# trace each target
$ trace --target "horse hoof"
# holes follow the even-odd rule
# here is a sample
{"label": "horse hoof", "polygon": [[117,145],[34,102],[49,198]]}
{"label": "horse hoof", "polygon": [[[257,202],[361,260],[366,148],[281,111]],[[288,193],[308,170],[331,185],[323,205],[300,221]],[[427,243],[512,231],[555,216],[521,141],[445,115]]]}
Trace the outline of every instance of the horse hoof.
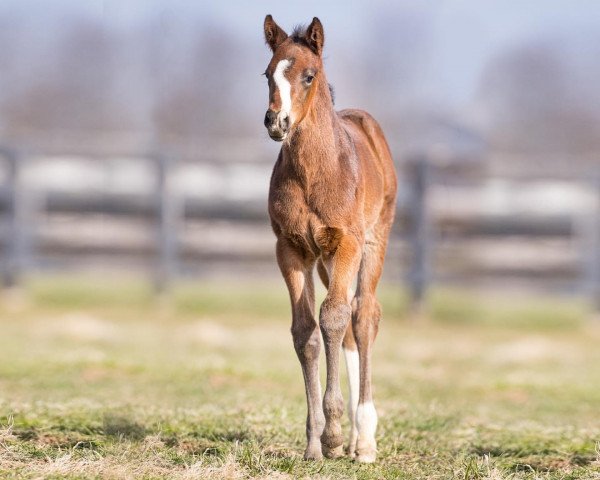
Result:
{"label": "horse hoof", "polygon": [[323,455],[321,451],[320,446],[316,447],[311,447],[307,448],[304,454],[304,460],[311,461],[317,461],[322,460],[323,456]]}
{"label": "horse hoof", "polygon": [[374,463],[376,460],[376,450],[365,450],[356,453],[355,461],[359,462],[360,463]]}
{"label": "horse hoof", "polygon": [[342,457],[344,454],[343,449],[343,445],[340,445],[336,447],[332,448],[330,448],[324,445],[322,445],[322,452],[325,457],[330,459],[334,459]]}

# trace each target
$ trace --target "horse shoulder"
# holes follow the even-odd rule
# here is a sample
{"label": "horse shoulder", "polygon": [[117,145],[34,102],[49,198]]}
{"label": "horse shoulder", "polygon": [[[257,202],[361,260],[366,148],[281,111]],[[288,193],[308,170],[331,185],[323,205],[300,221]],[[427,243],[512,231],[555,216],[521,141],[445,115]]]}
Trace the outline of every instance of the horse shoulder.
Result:
{"label": "horse shoulder", "polygon": [[308,211],[303,190],[298,180],[284,164],[281,152],[275,165],[271,177],[268,201],[268,210],[273,230],[277,237],[283,236],[289,239],[292,244],[303,243],[299,239],[305,236],[307,228],[307,219]]}

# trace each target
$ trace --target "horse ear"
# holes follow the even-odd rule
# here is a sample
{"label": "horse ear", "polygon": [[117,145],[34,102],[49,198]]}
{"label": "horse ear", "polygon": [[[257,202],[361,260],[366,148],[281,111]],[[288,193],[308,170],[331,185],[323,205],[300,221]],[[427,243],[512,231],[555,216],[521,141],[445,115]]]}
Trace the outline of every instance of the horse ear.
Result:
{"label": "horse ear", "polygon": [[266,15],[264,23],[264,31],[266,43],[267,43],[273,52],[274,52],[277,47],[288,37],[287,33],[276,24],[271,15]]}
{"label": "horse ear", "polygon": [[305,38],[309,46],[313,52],[320,56],[322,52],[324,43],[324,34],[323,27],[320,21],[317,17],[314,17],[311,23],[307,28]]}

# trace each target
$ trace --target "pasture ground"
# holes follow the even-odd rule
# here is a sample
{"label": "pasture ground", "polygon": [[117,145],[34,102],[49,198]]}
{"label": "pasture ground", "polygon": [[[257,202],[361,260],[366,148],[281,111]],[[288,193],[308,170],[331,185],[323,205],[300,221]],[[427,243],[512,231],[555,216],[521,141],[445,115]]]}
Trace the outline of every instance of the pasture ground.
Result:
{"label": "pasture ground", "polygon": [[81,279],[52,278],[29,281],[23,293],[7,293],[0,302],[0,478],[235,478],[480,479],[600,479],[600,325],[591,322],[585,306],[572,300],[527,299],[514,296],[486,296],[444,291],[434,292],[428,319],[418,323],[408,322],[403,297],[390,287],[381,290],[385,316],[375,348],[375,399],[379,414],[379,462],[373,465],[358,465],[347,459],[303,462],[305,401],[301,373],[290,339],[287,295],[280,285],[182,284],[168,297],[156,301],[142,285],[123,281],[88,282]]}

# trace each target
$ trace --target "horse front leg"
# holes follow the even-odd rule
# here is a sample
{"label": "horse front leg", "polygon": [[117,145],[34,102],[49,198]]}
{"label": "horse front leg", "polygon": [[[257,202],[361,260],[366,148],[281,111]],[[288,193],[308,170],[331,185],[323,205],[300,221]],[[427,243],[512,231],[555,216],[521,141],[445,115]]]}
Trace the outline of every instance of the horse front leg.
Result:
{"label": "horse front leg", "polygon": [[[348,401],[348,414],[350,425],[350,431],[347,449],[346,451],[350,458],[355,458],[356,454],[356,446],[358,438],[358,432],[356,420],[356,416],[358,407],[360,384],[359,356],[353,331],[352,324],[349,324],[346,330],[343,341],[343,349],[348,377],[349,396]],[[352,305],[352,314],[354,319],[356,307],[356,302],[353,298]]]}
{"label": "horse front leg", "polygon": [[343,439],[340,421],[344,411],[344,403],[340,387],[339,372],[339,360],[342,341],[351,319],[352,311],[349,292],[356,276],[361,254],[361,243],[353,236],[348,235],[341,238],[334,255],[323,259],[329,275],[329,283],[328,292],[320,310],[320,327],[325,347],[327,370],[327,377],[325,394],[323,400],[323,408],[325,416],[325,426],[321,439],[322,453],[329,458],[335,458],[343,455]]}
{"label": "horse front leg", "polygon": [[312,274],[314,260],[307,260],[305,255],[292,246],[284,239],[278,239],[276,251],[278,263],[289,291],[292,308],[292,326],[291,330],[296,353],[300,362],[304,379],[307,403],[307,412],[306,429],[307,445],[304,455],[305,460],[318,460],[322,458],[322,453],[320,439],[324,426],[324,418],[321,403],[321,387],[319,375],[319,360],[321,341],[318,325],[314,316],[314,287]]}

